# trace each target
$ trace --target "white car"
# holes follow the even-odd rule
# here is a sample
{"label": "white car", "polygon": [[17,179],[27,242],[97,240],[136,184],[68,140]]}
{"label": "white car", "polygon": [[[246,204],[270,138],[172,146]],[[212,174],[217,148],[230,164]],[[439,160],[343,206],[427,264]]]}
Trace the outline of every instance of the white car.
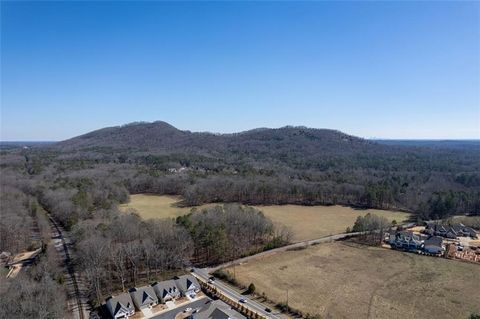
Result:
{"label": "white car", "polygon": [[241,303],[245,303],[248,301],[245,299],[240,299],[239,302]]}
{"label": "white car", "polygon": [[191,312],[193,309],[189,307],[185,309],[184,312]]}

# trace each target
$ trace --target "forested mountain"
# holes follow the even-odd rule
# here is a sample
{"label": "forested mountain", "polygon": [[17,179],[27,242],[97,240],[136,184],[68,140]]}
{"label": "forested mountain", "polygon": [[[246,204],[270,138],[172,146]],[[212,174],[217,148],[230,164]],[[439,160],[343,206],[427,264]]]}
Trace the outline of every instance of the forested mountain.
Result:
{"label": "forested mountain", "polygon": [[366,151],[371,152],[385,150],[383,146],[333,130],[319,129],[313,129],[302,127],[285,127],[277,129],[258,129],[232,134],[224,134],[202,133],[179,130],[163,121],[149,123],[133,123],[122,126],[105,128],[82,135],[56,144],[57,149],[69,151],[90,148],[106,148],[118,150],[124,149],[153,152],[164,151],[186,152],[195,151],[202,151],[207,154],[250,153],[273,155],[284,153],[289,153],[307,156],[338,154],[350,154],[356,151]]}
{"label": "forested mountain", "polygon": [[[238,202],[248,204],[339,204],[387,209],[392,208],[415,212],[424,219],[465,213],[476,214],[480,213],[480,152],[476,146],[459,148],[439,147],[424,147],[416,145],[386,145],[348,135],[338,131],[300,127],[264,128],[232,134],[197,133],[179,130],[164,122],[127,124],[123,126],[106,128],[47,146],[6,150],[2,154],[2,167],[7,171],[23,169],[28,178],[49,183],[40,198],[49,206],[58,206],[60,194],[69,200],[73,197],[85,207],[112,200],[125,201],[130,193],[178,194],[183,196],[185,205],[195,205],[207,202]],[[87,213],[71,208],[62,218],[68,226]],[[106,195],[101,193],[109,189],[113,193]],[[51,200],[48,195],[55,195]]]}
{"label": "forested mountain", "polygon": [[[30,247],[31,228],[47,229],[45,211],[72,234],[76,257],[75,262],[84,270],[92,304],[100,303],[104,297],[121,289],[124,284],[135,286],[138,280],[155,280],[192,262],[199,264],[226,261],[236,256],[224,252],[231,251],[245,254],[282,245],[287,242],[290,234],[274,225],[262,213],[240,206],[228,205],[205,212],[191,214],[173,221],[144,222],[137,215],[120,213],[117,204],[127,202],[132,193],[174,194],[183,196],[185,206],[213,202],[253,204],[278,204],[327,205],[336,204],[387,209],[392,208],[414,212],[419,219],[441,218],[456,214],[480,214],[480,153],[476,147],[451,148],[410,145],[384,145],[335,131],[293,127],[274,129],[258,129],[235,134],[194,133],[177,129],[163,122],[137,123],[95,131],[69,140],[53,144],[31,145],[18,144],[0,150],[0,195],[2,203],[2,216],[0,220],[1,250],[17,253]],[[61,280],[55,267],[49,266],[42,279],[52,282],[48,289],[55,292],[58,288],[53,282]],[[2,295],[11,295],[16,286],[9,286]],[[42,241],[49,242],[48,229]]]}
{"label": "forested mountain", "polygon": [[311,204],[341,204],[365,207],[392,208],[414,211],[425,218],[460,213],[478,213],[480,209],[480,144],[473,142],[461,143],[462,147],[439,147],[437,143],[379,143],[349,135],[333,130],[289,126],[276,129],[263,128],[232,134],[199,133],[179,130],[165,122],[158,121],[151,123],[133,123],[122,126],[106,128],[54,144],[50,150],[63,166],[70,166],[75,163],[106,164],[121,164],[123,173],[135,171],[134,177],[127,178],[124,183],[130,192],[147,192],[181,194],[189,205],[207,202],[240,202],[250,204],[284,203]]}

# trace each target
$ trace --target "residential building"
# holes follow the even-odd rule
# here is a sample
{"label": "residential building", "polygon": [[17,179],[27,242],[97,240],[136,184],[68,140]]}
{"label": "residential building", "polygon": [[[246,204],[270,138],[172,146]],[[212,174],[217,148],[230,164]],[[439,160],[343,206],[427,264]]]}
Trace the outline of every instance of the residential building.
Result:
{"label": "residential building", "polygon": [[448,225],[437,224],[433,223],[428,223],[424,231],[426,234],[444,237],[444,238],[455,239],[458,237],[468,237],[477,238],[477,232],[472,228],[466,226],[462,224]]}
{"label": "residential building", "polygon": [[165,281],[157,282],[153,284],[152,285],[153,288],[161,303],[164,303],[171,300],[174,300],[181,296],[181,293],[176,284],[175,280],[167,280]]}
{"label": "residential building", "polygon": [[132,288],[129,292],[135,306],[140,310],[146,308],[150,308],[158,304],[158,298],[152,286],[143,286],[145,287],[136,288]]}
{"label": "residential building", "polygon": [[227,304],[220,300],[210,302],[196,313],[192,314],[191,318],[194,319],[245,319],[247,318],[234,310]]}
{"label": "residential building", "polygon": [[398,231],[394,230],[390,232],[389,239],[389,243],[391,246],[393,248],[409,250],[418,250],[422,247],[424,239],[421,235],[416,234],[411,231]]}
{"label": "residential building", "polygon": [[430,254],[439,254],[443,253],[444,250],[443,245],[443,238],[438,236],[433,236],[424,241],[423,247],[423,251]]}
{"label": "residential building", "polygon": [[176,285],[180,291],[183,296],[194,296],[199,292],[201,288],[197,280],[193,275],[189,274],[174,278]]}
{"label": "residential building", "polygon": [[123,293],[119,295],[114,297],[109,297],[106,301],[106,306],[111,315],[113,319],[123,318],[127,318],[134,315],[135,311],[133,301],[128,293]]}

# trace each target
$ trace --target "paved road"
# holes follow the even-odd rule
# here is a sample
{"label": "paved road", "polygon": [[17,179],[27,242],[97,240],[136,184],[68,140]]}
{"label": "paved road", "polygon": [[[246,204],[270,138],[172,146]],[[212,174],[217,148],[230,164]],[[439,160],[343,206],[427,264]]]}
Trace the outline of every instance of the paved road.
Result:
{"label": "paved road", "polygon": [[206,304],[207,303],[211,302],[211,299],[207,298],[203,298],[201,299],[193,302],[179,307],[171,310],[152,317],[150,318],[153,319],[174,319],[177,314],[182,312],[188,307],[194,309],[200,308]]}
{"label": "paved road", "polygon": [[203,268],[209,273],[210,273],[220,269],[244,263],[251,260],[266,256],[272,254],[289,250],[322,243],[328,242],[345,238],[345,237],[354,236],[361,234],[359,231],[354,233],[345,233],[327,236],[321,238],[299,242],[266,251],[253,255],[242,258],[219,265],[215,267],[207,268]]}
{"label": "paved road", "polygon": [[[277,313],[270,313],[265,311],[266,306],[263,305],[242,295],[227,285],[223,283],[219,280],[215,280],[215,282],[211,284],[216,287],[220,291],[228,298],[237,302],[241,299],[248,299],[244,306],[249,308],[254,311],[268,318],[277,319],[282,319],[285,317]],[[208,283],[209,274],[207,269],[195,268],[193,274],[200,280]]]}
{"label": "paved road", "polygon": [[69,248],[70,244],[70,240],[64,236],[64,231],[60,225],[48,214],[50,224],[52,233],[52,240],[57,252],[62,260],[65,269],[66,277],[67,303],[68,309],[74,319],[80,319],[89,318],[88,304],[84,289],[79,289],[83,286],[80,280],[80,276],[75,272],[72,261]]}
{"label": "paved road", "polygon": [[[211,268],[194,268],[194,272],[192,274],[204,282],[208,282],[208,278],[210,277],[210,273],[222,268],[240,264],[265,256],[289,250],[337,240],[350,236],[355,236],[361,234],[358,232],[354,233],[345,233],[327,236],[316,239],[304,241],[281,247],[266,251],[250,256],[242,258]],[[283,319],[287,317],[279,313],[270,313],[265,311],[266,306],[253,300],[245,298],[247,296],[242,295],[228,285],[216,279],[212,284],[227,297],[235,301],[242,299],[247,299],[246,306],[252,310],[268,318],[277,319]]]}

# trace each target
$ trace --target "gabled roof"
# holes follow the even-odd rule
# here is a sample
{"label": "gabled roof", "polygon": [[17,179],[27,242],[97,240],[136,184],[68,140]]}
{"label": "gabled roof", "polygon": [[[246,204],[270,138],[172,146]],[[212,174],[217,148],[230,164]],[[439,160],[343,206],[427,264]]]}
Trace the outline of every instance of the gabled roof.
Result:
{"label": "gabled roof", "polygon": [[144,287],[134,288],[130,290],[130,294],[136,306],[139,308],[146,306],[147,306],[152,303],[158,303],[158,299],[152,286],[145,286]]}
{"label": "gabled roof", "polygon": [[115,317],[120,314],[128,314],[133,311],[134,311],[134,308],[132,300],[129,294],[128,293],[124,293],[114,297],[110,297],[106,302],[107,307],[111,313],[113,317]]}
{"label": "gabled roof", "polygon": [[473,235],[477,234],[476,230],[472,229],[474,228],[469,227],[465,227],[464,230],[464,231],[469,233],[471,234],[475,234]]}
{"label": "gabled roof", "polygon": [[235,311],[231,309],[232,308],[220,300],[215,300],[217,301],[212,301],[198,312],[193,315],[193,319],[246,319],[246,317]]}
{"label": "gabled roof", "polygon": [[460,223],[449,226],[451,225],[432,224],[428,224],[427,226],[427,230],[432,229],[430,230],[434,230],[437,234],[450,234],[455,236],[470,235],[475,235],[476,231],[471,228]]}
{"label": "gabled roof", "polygon": [[179,290],[175,281],[173,280],[167,280],[165,281],[157,282],[151,285],[157,294],[160,298],[164,298],[168,295],[175,296],[180,294],[180,290]]}
{"label": "gabled roof", "polygon": [[198,289],[201,287],[200,286],[197,280],[194,276],[188,274],[179,277],[175,277],[175,282],[180,290],[184,292],[196,288],[194,289]]}
{"label": "gabled roof", "polygon": [[442,247],[443,239],[442,237],[434,236],[433,236],[429,238],[424,242],[424,246],[435,246]]}
{"label": "gabled roof", "polygon": [[421,241],[422,239],[422,237],[420,235],[416,234],[411,231],[407,230],[402,230],[404,231],[400,231],[396,232],[395,237],[397,239],[404,239],[410,241],[410,240]]}

